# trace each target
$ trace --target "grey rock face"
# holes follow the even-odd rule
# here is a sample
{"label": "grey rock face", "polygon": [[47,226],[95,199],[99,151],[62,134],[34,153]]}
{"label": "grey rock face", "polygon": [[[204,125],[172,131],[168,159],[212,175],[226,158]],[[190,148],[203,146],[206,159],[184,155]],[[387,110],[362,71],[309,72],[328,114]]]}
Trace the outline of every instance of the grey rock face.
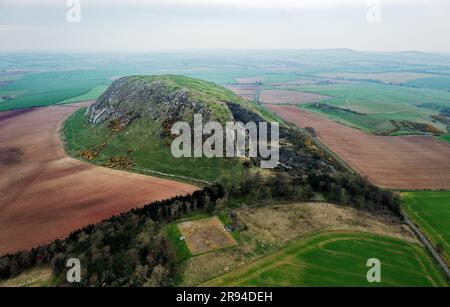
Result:
{"label": "grey rock face", "polygon": [[96,124],[111,120],[119,120],[122,124],[127,124],[137,117],[145,116],[154,120],[162,122],[166,120],[175,121],[181,120],[191,123],[195,114],[201,113],[204,120],[208,120],[211,116],[211,111],[191,96],[188,89],[184,88],[175,89],[169,84],[164,81],[142,82],[133,77],[125,77],[115,81],[102,96],[100,96],[96,103],[90,106],[87,111],[90,124]]}

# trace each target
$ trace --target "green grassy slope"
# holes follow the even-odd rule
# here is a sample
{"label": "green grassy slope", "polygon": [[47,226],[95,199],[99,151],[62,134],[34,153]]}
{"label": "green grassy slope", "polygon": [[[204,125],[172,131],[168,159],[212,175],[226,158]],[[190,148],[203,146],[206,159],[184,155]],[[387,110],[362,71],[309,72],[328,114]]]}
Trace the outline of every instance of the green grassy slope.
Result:
{"label": "green grassy slope", "polygon": [[450,239],[450,231],[449,227],[450,215],[450,191],[433,192],[426,191],[422,192],[402,192],[402,208],[426,234],[433,242],[434,244],[442,246],[442,254],[447,262],[450,263],[450,259],[449,255],[450,251],[449,245]]}
{"label": "green grassy slope", "polygon": [[[424,248],[418,245],[383,236],[364,233],[351,233],[330,232],[314,235],[297,241],[278,252],[205,283],[204,286],[448,286],[446,280]],[[366,265],[369,258],[378,258],[381,262],[381,283],[367,283],[366,274],[369,269]]]}
{"label": "green grassy slope", "polygon": [[[82,151],[105,143],[108,145],[93,162],[100,164],[107,162],[111,157],[127,157],[136,163],[135,167],[144,169],[209,181],[214,181],[223,176],[232,176],[236,178],[242,174],[242,167],[240,162],[234,159],[216,158],[186,158],[180,159],[174,158],[170,150],[170,145],[167,140],[162,139],[160,135],[159,129],[154,122],[143,118],[136,120],[124,130],[117,134],[113,134],[106,123],[98,125],[88,125],[85,113],[85,109],[75,112],[65,123],[63,132],[67,143],[66,148],[71,154],[76,155]],[[128,154],[129,149],[134,150]]]}

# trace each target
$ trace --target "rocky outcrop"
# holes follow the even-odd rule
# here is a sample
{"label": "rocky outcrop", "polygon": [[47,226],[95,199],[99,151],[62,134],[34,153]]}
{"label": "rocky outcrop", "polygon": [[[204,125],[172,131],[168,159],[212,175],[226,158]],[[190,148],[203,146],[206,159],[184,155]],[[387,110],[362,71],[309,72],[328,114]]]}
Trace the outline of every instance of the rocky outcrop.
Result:
{"label": "rocky outcrop", "polygon": [[118,120],[123,124],[127,125],[134,119],[138,117],[147,117],[159,122],[184,120],[182,121],[192,122],[193,114],[199,113],[203,114],[204,120],[209,120],[213,113],[207,107],[192,96],[188,88],[177,86],[163,79],[146,78],[137,76],[131,77],[126,77],[116,80],[96,102],[88,108],[87,113],[90,124],[96,124],[113,120]]}

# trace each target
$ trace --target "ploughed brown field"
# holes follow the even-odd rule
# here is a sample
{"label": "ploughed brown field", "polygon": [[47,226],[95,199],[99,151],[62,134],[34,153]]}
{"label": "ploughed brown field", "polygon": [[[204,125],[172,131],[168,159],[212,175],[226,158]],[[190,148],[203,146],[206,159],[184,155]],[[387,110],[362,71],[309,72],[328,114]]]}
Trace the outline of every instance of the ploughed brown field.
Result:
{"label": "ploughed brown field", "polygon": [[245,99],[250,101],[254,101],[260,87],[256,85],[227,85],[226,88],[232,91],[237,95]]}
{"label": "ploughed brown field", "polygon": [[326,96],[309,93],[295,91],[283,90],[263,90],[259,98],[259,102],[266,104],[294,104],[296,105],[308,103],[320,101],[329,98]]}
{"label": "ploughed brown field", "polygon": [[58,238],[63,238],[73,231],[89,224],[95,223],[119,213],[159,200],[190,193],[196,190],[196,187],[183,183],[94,166],[66,156],[60,139],[59,132],[63,120],[86,103],[3,112],[0,114],[0,255],[7,253],[31,248],[38,245],[48,243]]}
{"label": "ploughed brown field", "polygon": [[398,189],[450,189],[450,144],[439,141],[429,136],[379,136],[371,135],[359,130],[342,125],[303,109],[293,106],[265,105],[271,110],[284,119],[302,128],[307,127],[313,127],[320,141],[347,162],[350,166],[375,184],[383,188]]}

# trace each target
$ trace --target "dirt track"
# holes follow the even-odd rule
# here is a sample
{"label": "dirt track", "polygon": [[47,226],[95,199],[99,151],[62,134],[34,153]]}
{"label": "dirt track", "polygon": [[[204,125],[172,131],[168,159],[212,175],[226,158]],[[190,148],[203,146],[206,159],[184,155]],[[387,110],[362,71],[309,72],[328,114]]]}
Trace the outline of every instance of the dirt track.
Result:
{"label": "dirt track", "polygon": [[64,119],[86,103],[4,112],[0,113],[0,255],[7,253],[30,248],[66,236],[72,231],[89,224],[94,223],[111,216],[154,201],[192,192],[198,188],[187,184],[94,166],[66,156],[59,138],[59,129]]}
{"label": "dirt track", "polygon": [[450,189],[450,144],[445,143],[428,136],[399,136],[395,137],[371,135],[359,130],[342,125],[305,110],[294,106],[272,105],[265,105],[270,109],[287,121],[301,127],[313,127],[321,141],[349,164],[354,169],[380,187],[394,189]]}

